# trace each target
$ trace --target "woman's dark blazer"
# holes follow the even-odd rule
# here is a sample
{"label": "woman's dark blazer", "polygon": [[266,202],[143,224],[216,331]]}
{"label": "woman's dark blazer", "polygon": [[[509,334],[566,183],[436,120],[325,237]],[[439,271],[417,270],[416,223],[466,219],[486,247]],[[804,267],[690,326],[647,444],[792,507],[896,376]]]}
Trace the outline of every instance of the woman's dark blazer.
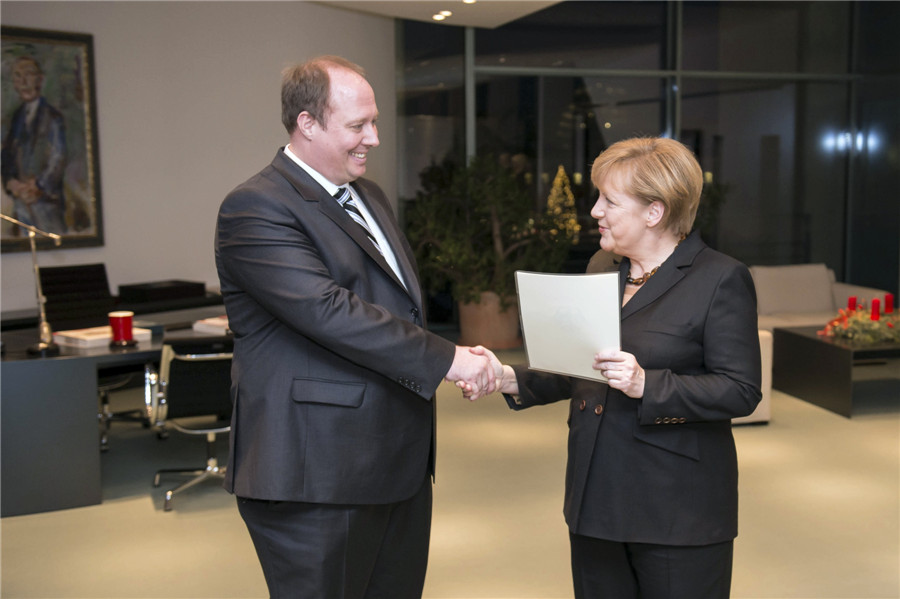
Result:
{"label": "woman's dark blazer", "polygon": [[[760,399],[760,363],[755,290],[748,269],[741,263],[706,246],[696,232],[685,239],[659,269],[621,309],[622,350],[633,354],[646,373],[644,397],[635,400],[603,383],[531,371],[524,366],[515,367],[521,395],[506,399],[514,410],[571,398],[564,514],[572,533],[613,541],[679,545],[702,545],[732,540],[737,534],[737,460],[730,419],[752,413]],[[621,299],[630,264],[626,257],[619,263]]]}

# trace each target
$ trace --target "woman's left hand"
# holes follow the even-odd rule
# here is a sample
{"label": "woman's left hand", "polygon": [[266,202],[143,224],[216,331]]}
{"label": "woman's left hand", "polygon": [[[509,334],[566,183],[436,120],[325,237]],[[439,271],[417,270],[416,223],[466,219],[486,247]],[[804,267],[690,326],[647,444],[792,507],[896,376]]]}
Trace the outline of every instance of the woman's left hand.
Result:
{"label": "woman's left hand", "polygon": [[634,355],[618,350],[608,350],[595,354],[593,368],[607,378],[609,386],[621,391],[631,398],[640,398],[644,395],[645,373],[642,367],[638,364]]}

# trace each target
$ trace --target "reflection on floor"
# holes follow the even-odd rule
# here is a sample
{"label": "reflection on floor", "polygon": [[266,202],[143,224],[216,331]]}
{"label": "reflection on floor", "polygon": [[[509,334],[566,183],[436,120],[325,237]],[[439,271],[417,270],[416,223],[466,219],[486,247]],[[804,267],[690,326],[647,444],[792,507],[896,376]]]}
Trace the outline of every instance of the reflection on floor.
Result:
{"label": "reflection on floor", "polygon": [[[735,428],[740,462],[741,517],[732,594],[736,598],[883,598],[900,596],[900,394],[895,384],[869,386],[850,420],[775,391],[772,423]],[[151,484],[156,469],[205,463],[203,441],[174,434],[162,442],[140,425],[114,424],[110,453],[102,456],[104,504],[85,508],[3,519],[0,523],[2,538],[2,597],[76,598],[266,597],[265,585],[248,536],[231,497],[214,482],[176,496],[173,512],[162,511],[166,482],[157,490]],[[497,395],[475,403],[464,401],[450,384],[439,389],[438,466],[432,546],[425,598],[571,598],[567,534],[561,514],[567,407],[562,404],[512,414]],[[140,400],[139,394],[127,391],[114,399],[121,404]],[[507,352],[502,358],[521,362],[521,352]]]}

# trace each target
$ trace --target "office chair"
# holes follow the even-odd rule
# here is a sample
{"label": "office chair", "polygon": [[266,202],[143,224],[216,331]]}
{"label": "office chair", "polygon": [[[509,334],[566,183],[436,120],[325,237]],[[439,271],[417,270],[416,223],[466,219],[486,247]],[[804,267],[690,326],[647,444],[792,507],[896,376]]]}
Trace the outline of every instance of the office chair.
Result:
{"label": "office chair", "polygon": [[169,426],[180,433],[206,436],[207,458],[206,467],[158,470],[154,478],[154,487],[159,487],[162,474],[192,475],[189,480],[166,492],[164,510],[171,511],[173,496],[210,478],[223,478],[227,467],[218,465],[216,446],[216,435],[230,432],[232,405],[230,396],[233,337],[228,336],[188,337],[176,340],[167,340],[163,345],[159,369],[148,366],[145,372],[145,400],[152,425],[163,434]]}
{"label": "office chair", "polygon": [[[108,324],[108,313],[115,308],[115,298],[111,295],[105,266],[102,263],[40,268],[41,286],[46,299],[45,308],[47,320],[55,331],[101,326]],[[109,425],[114,421],[140,422],[144,427],[149,427],[149,422],[143,410],[138,409],[112,412],[108,401],[110,392],[140,381],[144,368],[137,366],[117,366],[98,369],[99,408],[98,417],[101,426],[100,439],[100,450],[106,452],[109,448]]]}

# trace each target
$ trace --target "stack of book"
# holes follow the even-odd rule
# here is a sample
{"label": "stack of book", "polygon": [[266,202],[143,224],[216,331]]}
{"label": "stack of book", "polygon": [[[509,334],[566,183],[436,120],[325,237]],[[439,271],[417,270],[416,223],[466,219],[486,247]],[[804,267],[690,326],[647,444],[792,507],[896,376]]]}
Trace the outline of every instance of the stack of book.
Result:
{"label": "stack of book", "polygon": [[231,332],[228,326],[228,319],[226,315],[222,315],[220,316],[213,317],[197,320],[192,326],[193,330],[197,332],[206,333],[214,335],[225,335]]}
{"label": "stack of book", "polygon": [[[66,346],[84,348],[102,347],[108,345],[112,339],[112,333],[111,326],[103,326],[80,329],[66,330],[53,333],[53,339],[57,344]],[[132,329],[133,339],[139,342],[150,342],[152,334],[150,329],[140,328],[136,327]]]}

